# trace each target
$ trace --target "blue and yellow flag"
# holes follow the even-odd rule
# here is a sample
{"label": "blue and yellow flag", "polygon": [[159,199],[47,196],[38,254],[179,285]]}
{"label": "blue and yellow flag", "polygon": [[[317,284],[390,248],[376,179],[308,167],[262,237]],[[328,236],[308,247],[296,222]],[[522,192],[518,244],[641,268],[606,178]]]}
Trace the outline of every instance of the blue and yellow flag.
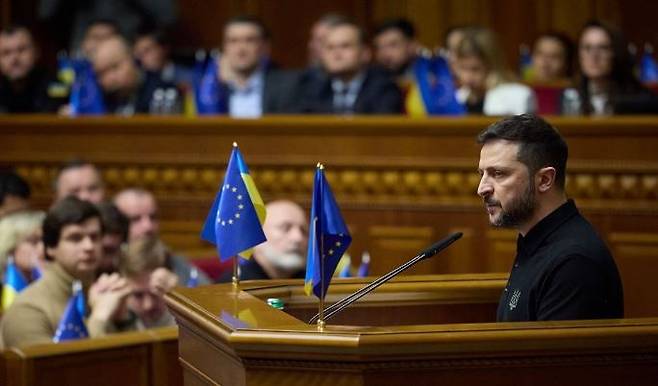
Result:
{"label": "blue and yellow flag", "polygon": [[658,65],[653,57],[653,50],[648,44],[645,48],[645,51],[641,58],[640,63],[640,69],[639,73],[640,81],[645,84],[654,84],[658,83]]}
{"label": "blue and yellow flag", "polygon": [[405,107],[408,115],[413,116],[444,115],[464,115],[466,111],[465,107],[456,100],[456,88],[447,61],[441,55],[433,57],[429,57],[421,56],[417,58],[413,65],[414,80],[411,84],[408,91],[405,102]]}
{"label": "blue and yellow flag", "polygon": [[12,257],[9,257],[5,271],[2,295],[2,309],[6,310],[13,302],[18,293],[22,291],[28,284],[26,280],[16,265]]}
{"label": "blue and yellow flag", "polygon": [[54,337],[53,338],[53,342],[58,343],[64,341],[85,338],[89,336],[87,329],[84,323],[83,314],[81,315],[80,304],[84,302],[84,297],[81,284],[77,280],[73,285],[74,289],[73,294],[68,303],[64,313],[59,323]]}
{"label": "blue and yellow flag", "polygon": [[247,166],[236,144],[234,143],[223,184],[219,189],[215,200],[211,208],[201,233],[201,238],[216,245],[221,261],[224,261],[236,255],[246,259],[250,258],[252,253],[251,248],[267,240],[261,227],[266,215],[264,203],[251,177]]}
{"label": "blue and yellow flag", "polygon": [[350,244],[352,239],[334,197],[328,182],[325,178],[323,165],[318,165],[315,177],[309,231],[309,240],[307,258],[307,267],[305,281],[305,290],[307,295],[315,294],[319,298],[324,298],[333,275],[341,258]]}
{"label": "blue and yellow flag", "polygon": [[75,71],[75,79],[71,89],[70,100],[71,112],[73,116],[84,115],[95,115],[104,114],[106,110],[101,89],[98,83],[93,69],[91,63],[86,60],[78,60],[73,63]]}
{"label": "blue and yellow flag", "polygon": [[227,99],[228,93],[225,86],[221,83],[218,76],[219,70],[219,63],[217,55],[211,55],[207,61],[202,75],[195,87],[195,102],[196,114],[201,115],[226,114],[228,111],[228,103]]}

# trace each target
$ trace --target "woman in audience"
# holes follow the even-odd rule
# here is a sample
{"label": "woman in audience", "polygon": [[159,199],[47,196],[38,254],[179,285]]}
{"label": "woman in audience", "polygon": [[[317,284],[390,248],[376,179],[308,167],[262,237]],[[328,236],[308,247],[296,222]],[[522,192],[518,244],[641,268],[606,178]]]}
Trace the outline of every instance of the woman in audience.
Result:
{"label": "woman in audience", "polygon": [[465,104],[469,113],[492,115],[507,115],[534,112],[536,103],[533,91],[528,87],[517,82],[513,73],[508,69],[503,58],[503,53],[492,31],[485,28],[470,28],[465,31],[455,51],[455,69],[457,80],[461,87],[457,92],[457,98],[460,102]]}
{"label": "woman in audience", "polygon": [[15,264],[23,275],[27,282],[34,280],[36,273],[44,263],[44,249],[41,236],[42,234],[41,228],[45,213],[37,211],[22,211],[13,213],[0,219],[0,276],[4,277],[4,275],[9,257],[13,257]]}
{"label": "woman in audience", "polygon": [[580,68],[579,93],[580,98],[578,102],[581,113],[588,115],[626,114],[641,113],[658,113],[658,97],[642,86],[633,73],[633,61],[627,47],[627,43],[619,30],[599,21],[591,21],[585,25],[580,34],[578,52]]}

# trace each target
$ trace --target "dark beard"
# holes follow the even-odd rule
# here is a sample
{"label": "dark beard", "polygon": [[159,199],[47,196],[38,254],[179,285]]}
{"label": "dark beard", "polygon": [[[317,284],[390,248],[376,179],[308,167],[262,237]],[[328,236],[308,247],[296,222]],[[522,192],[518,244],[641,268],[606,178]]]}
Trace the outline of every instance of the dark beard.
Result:
{"label": "dark beard", "polygon": [[502,213],[496,222],[492,223],[493,227],[512,228],[517,227],[531,219],[537,207],[534,185],[529,182],[527,187],[522,195],[508,205],[507,209],[503,209]]}

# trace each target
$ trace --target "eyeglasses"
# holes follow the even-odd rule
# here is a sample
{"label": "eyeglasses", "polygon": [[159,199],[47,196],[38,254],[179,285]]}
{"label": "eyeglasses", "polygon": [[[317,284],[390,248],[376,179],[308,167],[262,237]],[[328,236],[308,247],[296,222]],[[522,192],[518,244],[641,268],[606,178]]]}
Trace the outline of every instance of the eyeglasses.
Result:
{"label": "eyeglasses", "polygon": [[580,51],[589,54],[609,55],[612,54],[612,47],[609,45],[593,45],[585,44],[580,46]]}

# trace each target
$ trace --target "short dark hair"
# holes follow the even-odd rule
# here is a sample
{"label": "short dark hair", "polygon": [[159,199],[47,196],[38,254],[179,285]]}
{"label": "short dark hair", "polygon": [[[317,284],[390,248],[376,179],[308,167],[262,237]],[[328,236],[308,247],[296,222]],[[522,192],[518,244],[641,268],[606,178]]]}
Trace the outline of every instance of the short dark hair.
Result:
{"label": "short dark hair", "polygon": [[503,119],[491,125],[479,134],[477,139],[478,143],[483,144],[493,140],[501,139],[519,143],[519,148],[517,156],[518,160],[526,165],[531,176],[541,168],[549,166],[555,168],[556,172],[555,182],[558,187],[564,190],[566,174],[566,166],[568,155],[568,146],[557,130],[542,118],[533,114],[522,114]]}
{"label": "short dark hair", "polygon": [[130,221],[127,216],[122,213],[113,203],[107,202],[102,202],[97,205],[105,234],[111,234],[120,235],[123,241],[127,240],[129,231]]}
{"label": "short dark hair", "polygon": [[411,22],[407,19],[401,18],[394,19],[388,20],[381,24],[376,28],[374,32],[374,36],[376,37],[383,33],[391,30],[395,30],[401,32],[406,38],[410,40],[415,38],[416,34],[415,28]]}
{"label": "short dark hair", "polygon": [[233,17],[225,22],[223,30],[225,34],[228,27],[234,24],[250,24],[258,28],[260,32],[262,40],[270,40],[271,36],[269,30],[262,21],[258,18],[254,16],[250,15],[241,15]]}
{"label": "short dark hair", "polygon": [[[67,225],[76,224],[80,224],[92,218],[96,218],[101,219],[101,216],[96,206],[89,202],[76,198],[78,197],[69,196],[55,204],[48,212],[44,220],[42,228],[43,232],[43,241],[46,248],[51,247],[55,247],[59,244],[62,229]],[[101,221],[101,231],[103,231],[103,226]]]}
{"label": "short dark hair", "polygon": [[25,32],[29,35],[32,40],[33,38],[32,33],[29,28],[25,25],[19,24],[12,24],[7,26],[0,29],[0,34],[5,35],[12,35],[18,32],[24,31]]}
{"label": "short dark hair", "polygon": [[0,205],[3,204],[6,196],[16,196],[28,200],[31,195],[31,190],[29,184],[21,177],[13,171],[4,171],[0,173]]}

